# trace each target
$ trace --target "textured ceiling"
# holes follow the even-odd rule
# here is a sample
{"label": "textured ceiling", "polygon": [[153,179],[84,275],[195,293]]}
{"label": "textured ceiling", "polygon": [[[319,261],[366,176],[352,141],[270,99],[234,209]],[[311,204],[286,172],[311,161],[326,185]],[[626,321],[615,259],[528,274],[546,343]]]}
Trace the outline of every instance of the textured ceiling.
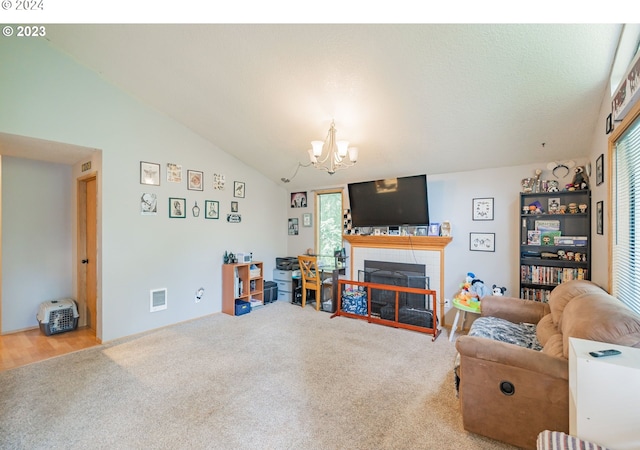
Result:
{"label": "textured ceiling", "polygon": [[433,174],[574,158],[588,153],[595,129],[604,128],[597,122],[622,26],[614,24],[468,25],[225,25],[50,25],[46,32],[51,44],[137,98],[168,115],[278,183],[292,176],[299,162],[306,164],[311,140],[325,138],[331,119],[335,119],[339,139],[346,139],[361,150],[357,166],[332,175],[310,168],[302,168],[286,188],[318,188],[355,181],[421,173]]}

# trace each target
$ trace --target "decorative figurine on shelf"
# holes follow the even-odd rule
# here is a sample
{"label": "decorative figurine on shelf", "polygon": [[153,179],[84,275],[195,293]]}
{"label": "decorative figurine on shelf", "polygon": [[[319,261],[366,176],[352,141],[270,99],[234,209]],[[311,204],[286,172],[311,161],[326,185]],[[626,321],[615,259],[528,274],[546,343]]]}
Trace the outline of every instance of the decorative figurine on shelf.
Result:
{"label": "decorative figurine on shelf", "polygon": [[223,258],[224,265],[225,264],[229,264],[229,256],[227,251],[225,251]]}
{"label": "decorative figurine on shelf", "polygon": [[492,295],[495,296],[503,296],[507,289],[505,288],[507,287],[500,287],[494,284],[492,288]]}
{"label": "decorative figurine on shelf", "polygon": [[587,204],[579,204],[578,206],[580,213],[586,213],[587,209]]}
{"label": "decorative figurine on shelf", "polygon": [[589,189],[589,179],[584,166],[579,166],[574,169],[575,173],[572,182],[573,189],[569,190],[584,190]]}
{"label": "decorative figurine on shelf", "polygon": [[441,236],[451,236],[451,225],[449,221],[443,221],[441,225],[440,230]]}

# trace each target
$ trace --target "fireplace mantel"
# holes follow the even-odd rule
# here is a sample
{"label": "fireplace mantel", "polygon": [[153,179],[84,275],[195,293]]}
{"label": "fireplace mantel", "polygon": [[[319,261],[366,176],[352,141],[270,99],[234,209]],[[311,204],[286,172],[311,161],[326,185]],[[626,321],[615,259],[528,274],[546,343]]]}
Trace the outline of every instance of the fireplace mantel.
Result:
{"label": "fireplace mantel", "polygon": [[357,267],[353,268],[356,261],[354,252],[359,249],[382,249],[381,251],[385,252],[389,250],[422,251],[429,253],[436,252],[439,264],[437,279],[439,279],[438,288],[434,289],[438,293],[439,303],[438,314],[441,326],[445,326],[444,306],[445,302],[443,287],[445,282],[444,275],[444,251],[446,246],[452,241],[453,237],[427,236],[398,236],[382,235],[378,236],[364,235],[343,235],[343,239],[350,244],[350,259],[353,263],[351,265],[351,279],[355,280]]}
{"label": "fireplace mantel", "polygon": [[379,236],[363,235],[343,235],[343,239],[350,243],[353,247],[381,248],[400,249],[433,250],[442,250],[452,241],[452,237],[428,236],[395,236],[383,235]]}

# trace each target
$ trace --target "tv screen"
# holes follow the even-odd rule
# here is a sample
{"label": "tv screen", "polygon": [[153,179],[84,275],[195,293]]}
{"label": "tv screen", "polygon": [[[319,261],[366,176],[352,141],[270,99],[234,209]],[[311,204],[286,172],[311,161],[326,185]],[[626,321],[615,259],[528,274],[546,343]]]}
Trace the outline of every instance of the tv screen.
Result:
{"label": "tv screen", "polygon": [[413,176],[348,184],[348,190],[351,214],[352,226],[357,227],[398,226],[406,225],[415,226],[429,226],[427,184],[426,174]]}

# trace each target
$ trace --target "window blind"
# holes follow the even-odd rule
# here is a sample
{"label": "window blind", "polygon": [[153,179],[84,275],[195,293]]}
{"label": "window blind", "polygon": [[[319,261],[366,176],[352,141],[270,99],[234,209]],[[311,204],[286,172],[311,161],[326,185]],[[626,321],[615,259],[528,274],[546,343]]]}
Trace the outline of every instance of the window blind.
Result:
{"label": "window blind", "polygon": [[640,314],[640,251],[637,247],[640,239],[638,235],[640,231],[640,119],[636,119],[634,123],[621,135],[615,145],[613,159],[613,183],[612,228],[613,235],[612,250],[612,294],[636,312]]}

